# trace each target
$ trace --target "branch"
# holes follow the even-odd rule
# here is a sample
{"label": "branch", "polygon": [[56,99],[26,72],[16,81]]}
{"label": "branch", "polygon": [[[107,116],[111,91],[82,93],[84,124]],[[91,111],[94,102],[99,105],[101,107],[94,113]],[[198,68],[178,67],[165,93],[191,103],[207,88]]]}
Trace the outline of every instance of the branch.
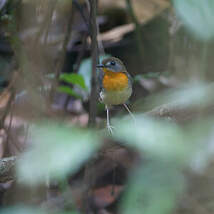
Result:
{"label": "branch", "polygon": [[92,64],[92,68],[91,87],[90,103],[89,118],[89,126],[93,126],[95,125],[96,113],[97,112],[96,107],[98,95],[97,90],[97,83],[96,66],[99,62],[98,52],[97,33],[96,13],[97,9],[97,4],[96,6],[97,1],[95,0],[89,0],[90,6],[90,28],[91,44],[91,48]]}

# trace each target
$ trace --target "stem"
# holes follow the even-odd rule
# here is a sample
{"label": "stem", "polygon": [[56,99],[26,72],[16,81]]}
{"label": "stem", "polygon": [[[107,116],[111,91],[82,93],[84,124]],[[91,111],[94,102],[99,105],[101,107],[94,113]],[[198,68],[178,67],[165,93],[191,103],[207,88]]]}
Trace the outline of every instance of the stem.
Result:
{"label": "stem", "polygon": [[89,0],[90,6],[90,28],[91,44],[91,48],[92,64],[92,68],[91,87],[90,103],[89,116],[89,126],[94,126],[95,124],[96,115],[97,111],[96,107],[98,95],[97,90],[97,81],[96,66],[99,62],[98,52],[97,33],[96,13],[97,9],[97,1],[95,0]]}
{"label": "stem", "polygon": [[[90,101],[89,114],[89,120],[88,125],[92,127],[93,126],[95,126],[97,109],[96,108],[97,100],[98,96],[97,89],[97,81],[96,66],[99,62],[98,52],[97,33],[96,13],[97,7],[97,1],[95,0],[89,0],[90,8],[90,21],[89,25],[90,27],[91,47],[92,66],[91,87]],[[91,163],[92,165],[92,161],[90,161],[85,167],[84,184],[85,182],[86,187],[85,202],[85,206],[84,210],[86,214],[91,213],[92,208],[90,200],[91,196],[91,190],[94,185],[94,176],[89,174]]]}

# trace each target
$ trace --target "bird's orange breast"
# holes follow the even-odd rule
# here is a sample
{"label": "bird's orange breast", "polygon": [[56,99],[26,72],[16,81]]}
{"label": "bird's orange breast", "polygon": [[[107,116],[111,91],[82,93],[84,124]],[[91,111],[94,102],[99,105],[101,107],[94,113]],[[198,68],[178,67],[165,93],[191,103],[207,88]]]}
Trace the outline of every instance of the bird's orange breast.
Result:
{"label": "bird's orange breast", "polygon": [[126,74],[127,73],[121,72],[113,72],[108,70],[104,68],[104,70],[103,68],[105,75],[104,73],[103,84],[103,88],[108,91],[117,91],[125,89],[128,85],[128,78]]}

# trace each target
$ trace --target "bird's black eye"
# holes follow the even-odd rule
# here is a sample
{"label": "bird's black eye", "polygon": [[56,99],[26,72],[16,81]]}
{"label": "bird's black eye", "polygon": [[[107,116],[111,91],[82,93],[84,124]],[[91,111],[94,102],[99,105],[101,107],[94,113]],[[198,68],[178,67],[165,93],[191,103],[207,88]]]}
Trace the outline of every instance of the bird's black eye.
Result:
{"label": "bird's black eye", "polygon": [[115,64],[115,61],[111,61],[110,64],[113,66],[115,66],[116,62]]}

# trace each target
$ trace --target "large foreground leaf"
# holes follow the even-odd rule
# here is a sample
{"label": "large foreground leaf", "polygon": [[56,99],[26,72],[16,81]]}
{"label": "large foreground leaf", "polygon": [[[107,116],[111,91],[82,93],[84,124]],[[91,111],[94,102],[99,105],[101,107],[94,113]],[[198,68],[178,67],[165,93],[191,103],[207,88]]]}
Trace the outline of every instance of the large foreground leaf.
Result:
{"label": "large foreground leaf", "polygon": [[18,176],[19,180],[25,183],[30,184],[35,184],[46,181],[47,177],[61,178],[69,173],[73,173],[77,171],[87,159],[91,157],[96,150],[98,149],[99,145],[98,137],[96,132],[89,130],[83,130],[76,128],[69,128],[54,124],[45,124],[35,126],[31,131],[31,139],[33,143],[32,147],[27,151],[23,154],[18,162],[17,168]]}
{"label": "large foreground leaf", "polygon": [[204,40],[208,40],[213,38],[214,36],[214,1],[212,0],[173,0],[175,9],[177,13],[181,18],[188,29],[189,29],[198,37]]}

